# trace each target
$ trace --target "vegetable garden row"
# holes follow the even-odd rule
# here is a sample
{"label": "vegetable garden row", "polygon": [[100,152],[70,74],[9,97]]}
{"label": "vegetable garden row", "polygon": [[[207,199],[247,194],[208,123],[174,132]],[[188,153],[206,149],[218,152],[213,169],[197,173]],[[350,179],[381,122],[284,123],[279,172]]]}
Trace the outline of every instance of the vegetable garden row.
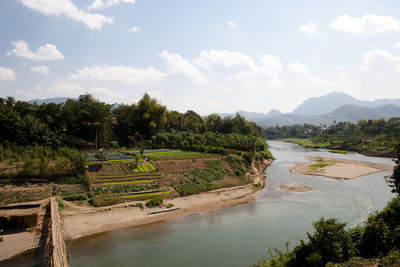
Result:
{"label": "vegetable garden row", "polygon": [[121,163],[113,161],[107,161],[104,165],[97,162],[97,166],[92,166],[96,170],[91,172],[92,178],[92,192],[97,205],[101,206],[105,205],[114,204],[119,202],[137,200],[145,200],[156,196],[161,197],[169,196],[174,194],[170,187],[161,185],[163,177],[153,162],[141,160],[133,163]]}

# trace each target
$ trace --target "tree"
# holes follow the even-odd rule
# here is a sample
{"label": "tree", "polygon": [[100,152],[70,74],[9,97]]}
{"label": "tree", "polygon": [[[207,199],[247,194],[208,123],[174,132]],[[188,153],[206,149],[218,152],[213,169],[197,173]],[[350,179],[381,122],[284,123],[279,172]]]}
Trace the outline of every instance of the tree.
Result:
{"label": "tree", "polygon": [[385,178],[387,182],[392,189],[392,193],[398,193],[396,194],[400,195],[400,144],[398,144],[397,147],[397,153],[398,157],[396,161],[396,165],[397,164],[394,168],[393,173],[391,176],[386,176]]}
{"label": "tree", "polygon": [[349,233],[345,229],[346,223],[342,223],[335,219],[327,219],[321,218],[321,219],[313,223],[315,234],[306,233],[310,242],[305,243],[303,242],[298,246],[294,250],[295,255],[292,260],[290,266],[323,266],[328,262],[344,262],[356,254],[356,251]]}

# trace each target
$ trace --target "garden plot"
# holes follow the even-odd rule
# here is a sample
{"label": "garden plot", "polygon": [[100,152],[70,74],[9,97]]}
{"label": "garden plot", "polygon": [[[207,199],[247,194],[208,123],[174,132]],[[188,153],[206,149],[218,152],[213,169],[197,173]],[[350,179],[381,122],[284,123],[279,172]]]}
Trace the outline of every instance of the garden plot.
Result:
{"label": "garden plot", "polygon": [[151,161],[139,161],[134,163],[123,163],[125,164],[107,162],[106,164],[100,164],[93,166],[90,174],[92,177],[92,194],[97,205],[101,206],[113,204],[120,202],[127,201],[142,200],[151,198],[156,196],[163,197],[169,197],[177,194],[167,184],[163,183],[163,175],[159,172],[157,167]]}

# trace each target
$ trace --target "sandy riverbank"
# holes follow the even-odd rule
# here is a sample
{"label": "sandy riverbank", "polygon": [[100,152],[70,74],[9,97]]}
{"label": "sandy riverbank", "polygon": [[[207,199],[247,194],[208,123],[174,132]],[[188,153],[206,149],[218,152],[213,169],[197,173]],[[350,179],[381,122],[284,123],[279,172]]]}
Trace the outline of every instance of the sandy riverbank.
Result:
{"label": "sandy riverbank", "polygon": [[[169,219],[174,217],[196,213],[204,211],[209,211],[244,203],[253,202],[260,191],[259,189],[264,187],[265,183],[265,178],[263,174],[266,167],[271,164],[272,160],[266,160],[263,167],[254,174],[253,179],[254,183],[242,186],[221,189],[188,196],[165,200],[164,204],[173,204],[175,208],[180,208],[175,210],[163,213],[149,215],[148,213],[158,209],[148,209],[146,206],[143,210],[134,206],[135,202],[124,203],[107,207],[98,208],[88,207],[81,207],[71,204],[68,208],[61,212],[66,239],[75,239],[94,234],[132,226],[136,226]],[[259,187],[253,186],[258,183],[262,184]]]}
{"label": "sandy riverbank", "polygon": [[281,190],[295,192],[304,192],[311,191],[312,189],[311,187],[303,185],[297,184],[283,184],[285,185],[281,185],[280,188]]}
{"label": "sandy riverbank", "polygon": [[292,173],[296,174],[307,175],[315,175],[338,179],[351,179],[375,173],[380,172],[393,170],[393,166],[391,165],[378,164],[374,163],[359,161],[340,159],[327,158],[315,157],[308,157],[313,162],[302,163],[298,163],[293,167],[289,169]]}

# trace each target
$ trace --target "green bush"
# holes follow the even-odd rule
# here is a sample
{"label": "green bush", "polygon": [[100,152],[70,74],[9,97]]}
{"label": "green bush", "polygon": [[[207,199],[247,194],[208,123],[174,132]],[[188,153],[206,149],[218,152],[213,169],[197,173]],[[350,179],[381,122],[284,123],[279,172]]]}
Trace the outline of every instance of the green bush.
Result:
{"label": "green bush", "polygon": [[160,197],[154,197],[145,203],[148,208],[152,208],[157,206],[161,206],[163,202],[163,199]]}
{"label": "green bush", "polygon": [[57,197],[56,200],[58,204],[58,206],[60,210],[64,209],[64,204],[61,198],[59,197]]}
{"label": "green bush", "polygon": [[136,204],[135,205],[135,206],[141,209],[145,208],[144,207],[142,203],[138,203]]}

